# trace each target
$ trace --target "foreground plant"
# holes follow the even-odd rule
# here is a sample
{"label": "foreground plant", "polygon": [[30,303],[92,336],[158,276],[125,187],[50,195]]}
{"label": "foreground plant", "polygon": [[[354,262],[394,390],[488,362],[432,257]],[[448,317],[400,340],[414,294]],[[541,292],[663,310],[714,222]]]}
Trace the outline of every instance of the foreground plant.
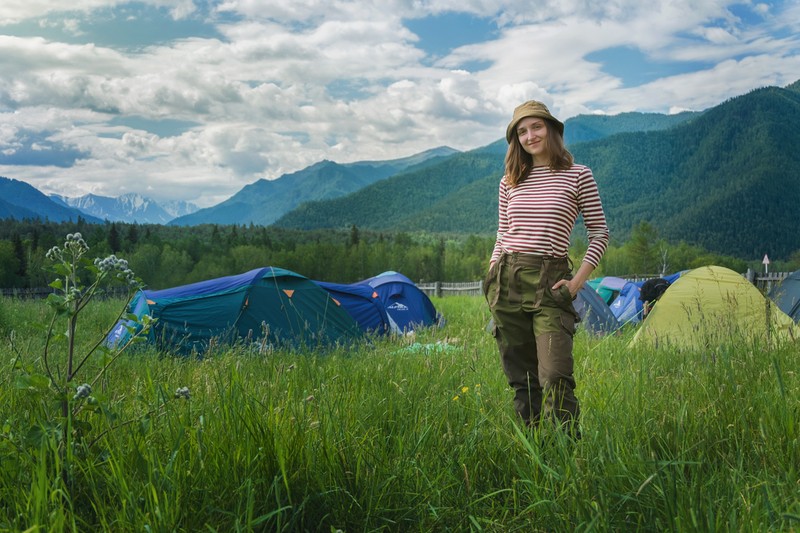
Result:
{"label": "foreground plant", "polygon": [[[112,255],[92,262],[86,256],[90,249],[80,233],[67,234],[63,247],[55,246],[47,252],[46,257],[51,263],[48,268],[56,277],[49,286],[55,290],[47,297],[47,303],[52,310],[52,317],[44,332],[45,340],[41,361],[43,368],[40,372],[30,364],[26,364],[20,351],[15,349],[17,359],[13,367],[20,372],[17,378],[17,387],[26,389],[46,400],[54,394],[57,411],[45,413],[45,420],[36,422],[28,433],[27,444],[42,446],[44,439],[55,438],[63,475],[67,478],[71,460],[78,444],[83,444],[87,450],[115,423],[116,417],[111,406],[93,394],[115,360],[132,344],[148,332],[151,322],[148,316],[140,321],[135,335],[124,345],[108,346],[105,341],[108,333],[125,313],[131,298],[142,285],[124,259]],[[86,343],[78,343],[79,318],[91,301],[104,293],[105,287],[112,283],[121,283],[127,288],[128,298],[114,321],[108,325],[107,331],[84,351],[78,349]],[[108,425],[104,431],[93,434],[93,427],[89,420],[90,413],[104,415]],[[135,315],[128,315],[125,319],[137,321]],[[41,405],[55,405],[47,400]]]}

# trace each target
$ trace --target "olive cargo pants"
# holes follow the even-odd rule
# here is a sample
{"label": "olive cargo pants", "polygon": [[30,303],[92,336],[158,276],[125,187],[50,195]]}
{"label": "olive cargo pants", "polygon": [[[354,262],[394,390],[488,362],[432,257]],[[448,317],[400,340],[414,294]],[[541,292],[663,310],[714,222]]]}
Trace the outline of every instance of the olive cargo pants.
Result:
{"label": "olive cargo pants", "polygon": [[558,280],[571,277],[571,266],[568,259],[549,258],[527,254],[503,254],[491,268],[484,282],[484,292],[495,323],[493,333],[496,339],[504,372],[515,394],[514,403],[516,411],[526,424],[533,425],[538,423],[542,417],[553,417],[576,433],[579,407],[574,391],[576,385],[573,375],[573,338],[579,317],[572,303],[572,298],[567,287],[563,286],[554,292],[550,289]]}

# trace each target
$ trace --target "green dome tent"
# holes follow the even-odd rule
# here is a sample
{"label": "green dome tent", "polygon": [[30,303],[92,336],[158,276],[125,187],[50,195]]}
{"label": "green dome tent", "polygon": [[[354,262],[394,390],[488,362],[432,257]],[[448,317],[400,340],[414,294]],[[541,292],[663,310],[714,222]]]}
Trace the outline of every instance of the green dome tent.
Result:
{"label": "green dome tent", "polygon": [[792,341],[800,339],[800,331],[791,318],[761,294],[759,290],[739,274],[727,268],[716,266],[707,266],[692,270],[682,276],[669,287],[648,315],[631,341],[630,345],[647,345],[697,350],[713,348],[730,343],[740,344],[745,342]]}

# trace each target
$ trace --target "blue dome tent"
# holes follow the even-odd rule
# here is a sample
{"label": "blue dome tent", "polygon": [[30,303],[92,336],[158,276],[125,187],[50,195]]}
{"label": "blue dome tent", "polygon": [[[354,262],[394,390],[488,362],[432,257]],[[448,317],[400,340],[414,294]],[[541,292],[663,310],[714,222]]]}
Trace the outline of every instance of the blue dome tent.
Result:
{"label": "blue dome tent", "polygon": [[437,325],[442,318],[427,295],[408,278],[402,274],[392,271],[387,271],[376,276],[365,280],[359,283],[370,285],[379,296],[389,317],[393,322],[398,332],[407,333],[413,331],[416,327]]}

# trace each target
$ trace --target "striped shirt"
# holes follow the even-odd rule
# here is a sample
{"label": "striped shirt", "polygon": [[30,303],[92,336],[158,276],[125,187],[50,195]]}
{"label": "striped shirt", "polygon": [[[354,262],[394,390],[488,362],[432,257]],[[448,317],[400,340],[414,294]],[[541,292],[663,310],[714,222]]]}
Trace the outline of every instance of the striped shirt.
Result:
{"label": "striped shirt", "polygon": [[491,260],[496,261],[502,252],[511,253],[515,252],[551,256],[560,258],[567,257],[571,233],[579,214],[583,214],[589,245],[583,260],[597,267],[608,245],[609,233],[597,186],[590,167],[575,164],[567,171],[552,171],[546,166],[534,167],[528,176],[514,188],[508,188],[504,178],[499,184],[499,219],[497,237]]}

